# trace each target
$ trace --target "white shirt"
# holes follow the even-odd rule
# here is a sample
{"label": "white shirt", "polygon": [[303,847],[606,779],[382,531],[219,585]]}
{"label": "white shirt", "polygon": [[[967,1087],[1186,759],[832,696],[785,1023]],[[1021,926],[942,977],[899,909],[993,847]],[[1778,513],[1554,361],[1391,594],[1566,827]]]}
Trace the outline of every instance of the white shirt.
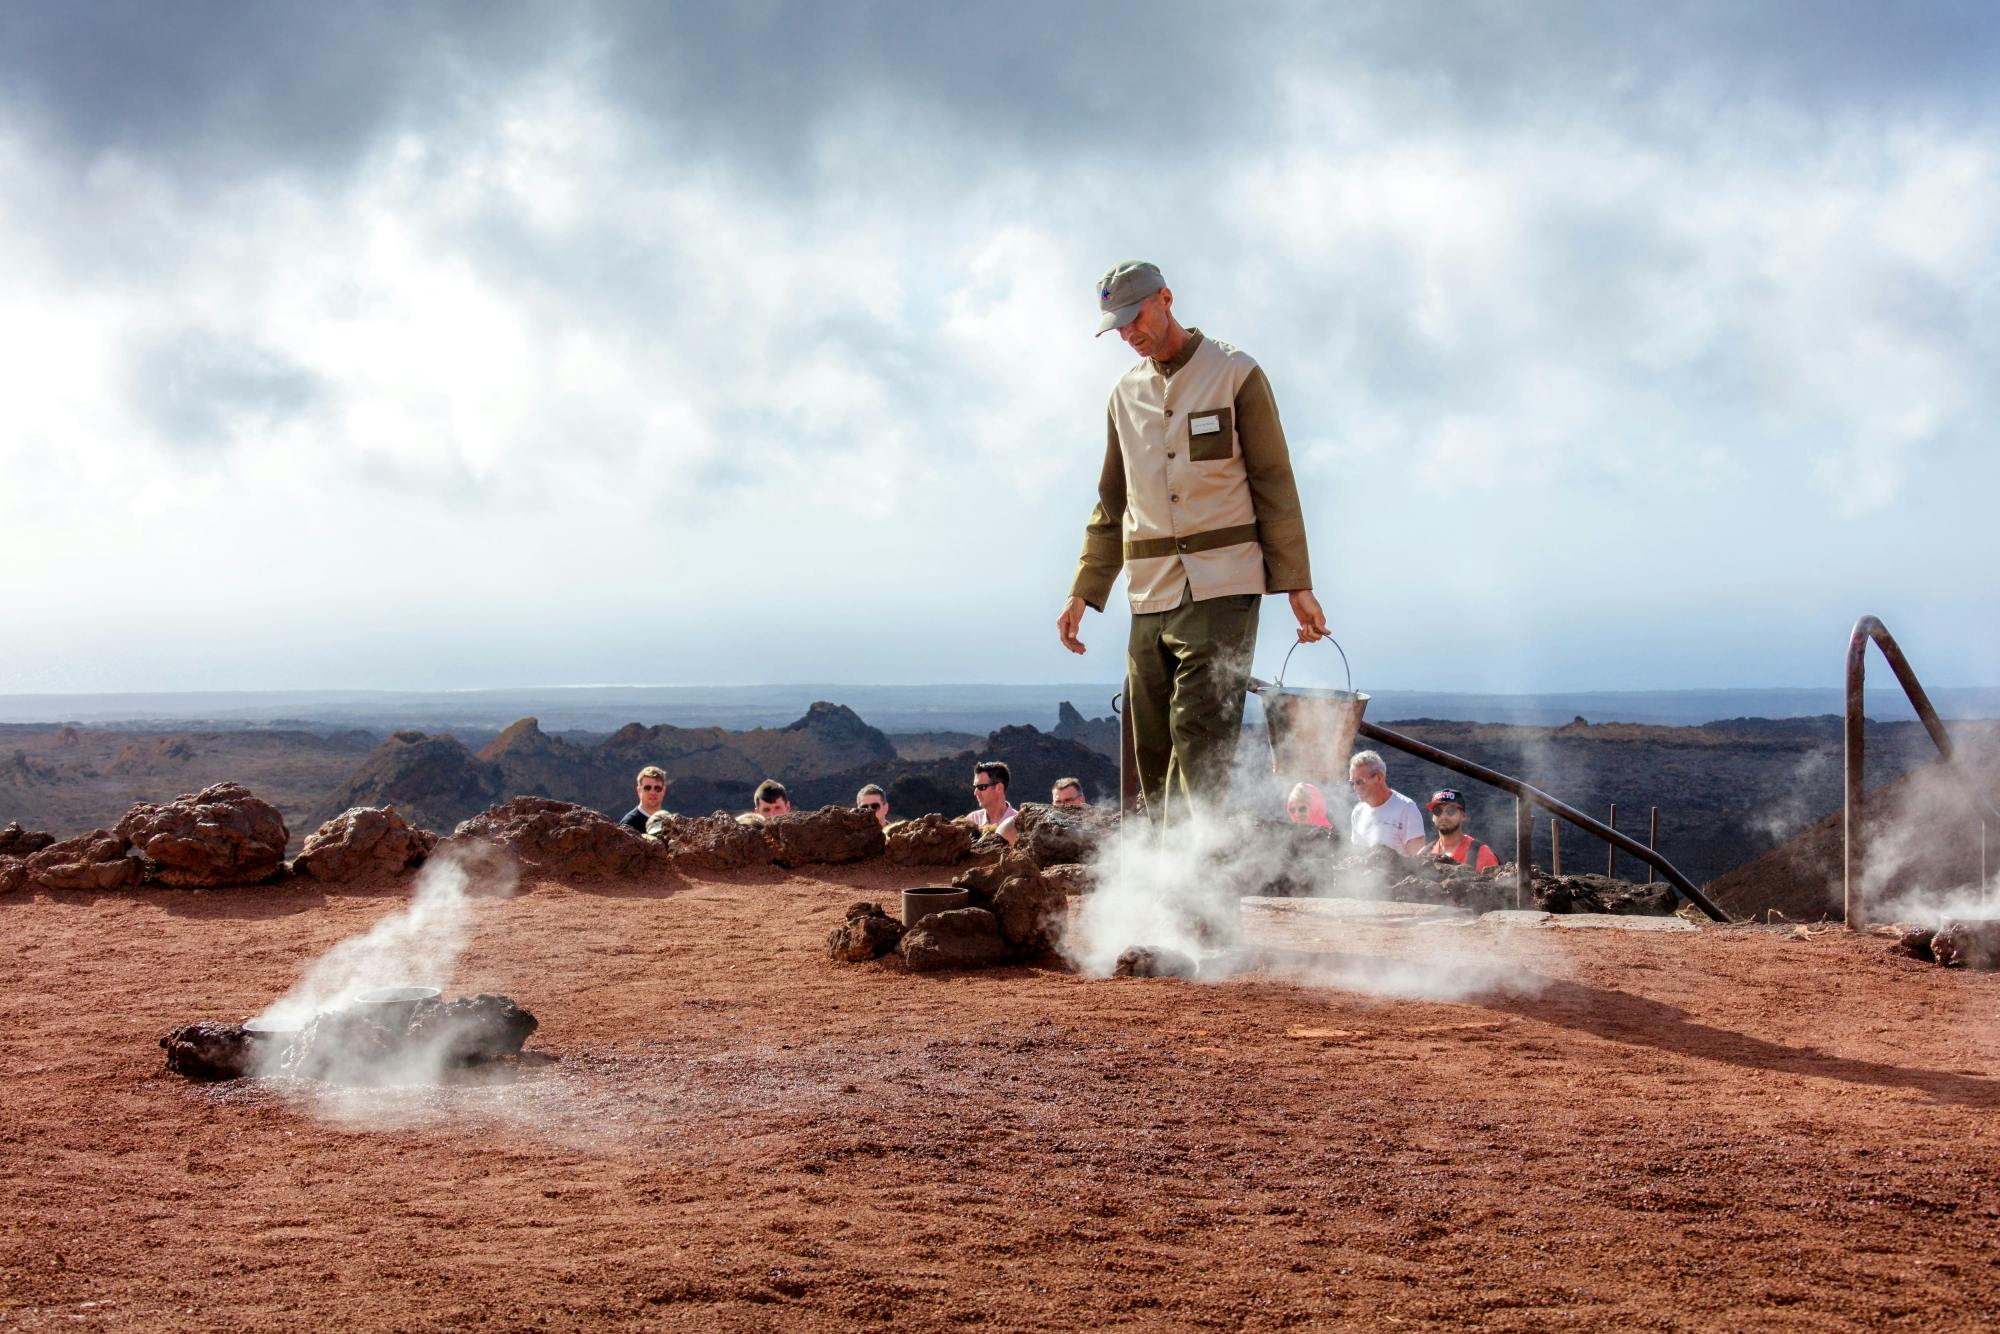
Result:
{"label": "white shirt", "polygon": [[1388,846],[1401,853],[1410,839],[1423,839],[1426,833],[1425,817],[1416,803],[1406,795],[1392,790],[1381,806],[1371,806],[1363,800],[1355,804],[1350,817],[1351,840],[1359,847]]}
{"label": "white shirt", "polygon": [[964,818],[968,820],[976,827],[985,827],[990,824],[996,825],[1005,820],[1014,817],[1017,813],[1016,809],[1009,802],[999,815],[989,820],[984,808],[977,808]]}

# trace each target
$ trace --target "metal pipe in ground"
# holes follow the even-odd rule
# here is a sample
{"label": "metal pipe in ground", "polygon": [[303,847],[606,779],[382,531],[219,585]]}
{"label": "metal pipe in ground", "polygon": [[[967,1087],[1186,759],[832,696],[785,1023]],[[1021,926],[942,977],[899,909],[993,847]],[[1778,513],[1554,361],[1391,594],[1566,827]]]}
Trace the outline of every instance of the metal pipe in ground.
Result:
{"label": "metal pipe in ground", "polygon": [[[1649,850],[1656,850],[1659,821],[1659,811],[1656,805],[1650,808],[1648,846]],[[1649,865],[1649,884],[1653,883],[1653,875]]]}
{"label": "metal pipe in ground", "polygon": [[1517,795],[1515,799],[1515,819],[1516,908],[1527,908],[1532,900],[1533,827],[1532,809],[1527,801]]}
{"label": "metal pipe in ground", "polygon": [[1562,875],[1561,864],[1561,846],[1559,821],[1552,817],[1550,821],[1552,875],[1558,876]]}
{"label": "metal pipe in ground", "polygon": [[[1607,844],[1607,870],[1606,874],[1608,879],[1615,879],[1615,860],[1617,853],[1616,844]],[[1614,801],[1609,807],[1608,827],[1615,831],[1618,827],[1617,818],[1617,805]]]}

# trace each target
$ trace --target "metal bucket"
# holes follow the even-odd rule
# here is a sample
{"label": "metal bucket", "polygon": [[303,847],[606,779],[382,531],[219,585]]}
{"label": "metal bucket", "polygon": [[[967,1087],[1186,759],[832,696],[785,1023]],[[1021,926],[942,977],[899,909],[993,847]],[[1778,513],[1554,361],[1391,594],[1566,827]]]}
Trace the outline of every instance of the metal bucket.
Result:
{"label": "metal bucket", "polygon": [[923,887],[903,890],[902,895],[902,917],[906,929],[915,927],[923,918],[938,912],[960,909],[969,905],[969,893],[966,889],[949,887]]}
{"label": "metal bucket", "polygon": [[[1353,690],[1350,668],[1346,690],[1286,687],[1282,679],[1296,645],[1287,654],[1276,685],[1252,679],[1248,686],[1262,704],[1272,751],[1273,772],[1286,778],[1341,782],[1346,781],[1353,744],[1370,696]],[[1342,659],[1344,669],[1348,667],[1343,649],[1329,637]]]}
{"label": "metal bucket", "polygon": [[439,988],[422,986],[397,986],[372,989],[362,993],[357,999],[358,1005],[376,1022],[390,1029],[407,1028],[421,1003],[438,1000],[441,994]]}

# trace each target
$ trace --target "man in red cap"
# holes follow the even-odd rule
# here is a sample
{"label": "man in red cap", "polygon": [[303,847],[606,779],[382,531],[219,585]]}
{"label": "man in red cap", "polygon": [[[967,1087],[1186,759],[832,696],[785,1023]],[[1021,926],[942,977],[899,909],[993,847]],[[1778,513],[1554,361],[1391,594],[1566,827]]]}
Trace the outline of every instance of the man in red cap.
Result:
{"label": "man in red cap", "polygon": [[1425,854],[1472,866],[1477,872],[1493,869],[1499,865],[1499,859],[1490,846],[1471,837],[1464,829],[1466,811],[1462,796],[1456,789],[1442,789],[1433,793],[1426,805],[1438,834],[1437,838],[1424,849]]}

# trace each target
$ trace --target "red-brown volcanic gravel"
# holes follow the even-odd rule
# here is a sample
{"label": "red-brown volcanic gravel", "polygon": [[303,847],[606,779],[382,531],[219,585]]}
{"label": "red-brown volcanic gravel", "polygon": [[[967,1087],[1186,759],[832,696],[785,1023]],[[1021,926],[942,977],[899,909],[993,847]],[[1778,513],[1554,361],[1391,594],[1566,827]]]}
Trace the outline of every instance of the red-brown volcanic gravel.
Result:
{"label": "red-brown volcanic gravel", "polygon": [[318,953],[396,906],[403,891],[174,891],[0,898],[0,1326],[26,1328],[855,1328],[1351,1328],[1634,1329],[1973,1325],[2000,1307],[1999,980],[1888,956],[1883,938],[1736,928],[1678,935],[1357,927],[1333,946],[1339,968],[1435,948],[1505,952],[1541,990],[1462,1002],[1388,1001],[1253,976],[1222,984],[1083,979],[1049,967],[928,976],[824,960],[823,940],[846,906],[925,878],[878,864],[806,877],[765,869],[653,889],[540,885],[510,901],[486,901],[452,994],[514,994],[542,1019],[529,1062],[506,1078],[419,1093],[316,1097],[252,1082],[200,1087],[165,1073],[155,1038],[177,1022],[254,1013]]}

